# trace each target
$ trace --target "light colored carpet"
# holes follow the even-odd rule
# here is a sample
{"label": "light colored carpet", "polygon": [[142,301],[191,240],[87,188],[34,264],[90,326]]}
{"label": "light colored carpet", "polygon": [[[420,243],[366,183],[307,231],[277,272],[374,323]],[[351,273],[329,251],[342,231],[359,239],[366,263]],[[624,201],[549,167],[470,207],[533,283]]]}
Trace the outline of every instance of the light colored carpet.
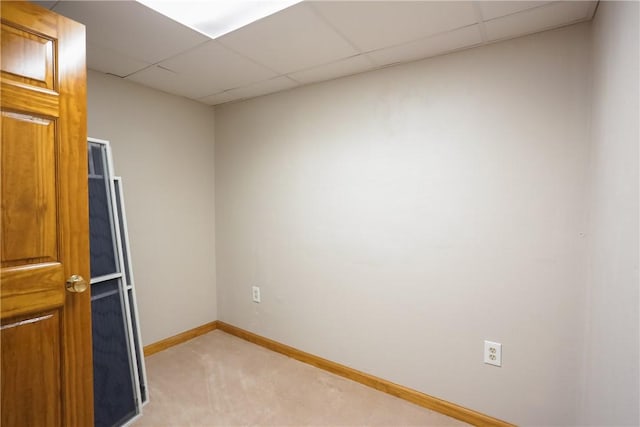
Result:
{"label": "light colored carpet", "polygon": [[135,427],[152,426],[393,426],[459,426],[467,424],[426,409],[263,348],[220,331],[214,331],[180,345],[148,357],[146,363],[150,393],[150,403],[143,408],[143,416],[134,423]]}

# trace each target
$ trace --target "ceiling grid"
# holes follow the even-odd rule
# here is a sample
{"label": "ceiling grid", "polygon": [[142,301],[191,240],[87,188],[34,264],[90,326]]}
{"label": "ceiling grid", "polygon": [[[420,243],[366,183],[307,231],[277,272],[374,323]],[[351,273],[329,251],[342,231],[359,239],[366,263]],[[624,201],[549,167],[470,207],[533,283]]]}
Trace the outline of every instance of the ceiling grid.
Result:
{"label": "ceiling grid", "polygon": [[404,63],[590,20],[595,12],[597,1],[303,1],[224,35],[214,40],[135,1],[34,1],[44,6],[87,25],[87,59],[89,68],[170,93],[213,105],[249,98],[308,84],[368,71],[400,63]]}

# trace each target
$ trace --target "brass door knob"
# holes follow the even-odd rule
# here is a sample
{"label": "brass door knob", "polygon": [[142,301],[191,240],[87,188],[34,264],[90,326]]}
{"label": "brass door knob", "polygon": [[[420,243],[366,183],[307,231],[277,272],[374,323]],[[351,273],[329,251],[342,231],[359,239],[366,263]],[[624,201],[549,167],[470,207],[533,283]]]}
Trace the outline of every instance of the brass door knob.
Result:
{"label": "brass door knob", "polygon": [[84,292],[88,287],[87,283],[83,277],[79,275],[72,275],[67,279],[66,284],[66,288],[69,292],[78,293]]}

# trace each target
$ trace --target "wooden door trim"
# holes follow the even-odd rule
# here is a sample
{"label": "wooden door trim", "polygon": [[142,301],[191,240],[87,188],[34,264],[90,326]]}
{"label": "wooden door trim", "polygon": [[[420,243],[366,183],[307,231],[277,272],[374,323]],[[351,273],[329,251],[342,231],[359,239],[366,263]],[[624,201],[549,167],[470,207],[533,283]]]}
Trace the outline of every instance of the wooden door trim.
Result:
{"label": "wooden door trim", "polygon": [[[60,101],[58,93],[49,90],[18,83],[2,81],[1,86],[1,91],[3,95],[3,108],[6,110],[12,110],[18,112],[28,111],[32,113],[36,113],[42,116],[49,117],[57,117],[60,107]],[[13,95],[18,93],[19,91],[23,96],[17,100]],[[33,96],[24,96],[26,88],[28,92],[33,92]]]}
{"label": "wooden door trim", "polygon": [[[63,305],[66,297],[64,288],[59,285],[65,281],[62,266],[58,261],[50,263],[4,268],[2,272],[2,287],[0,291],[0,302],[2,306],[1,318],[6,319],[20,316],[28,311],[34,311],[52,309]],[[37,282],[37,286],[29,288],[27,293],[19,286],[21,278],[26,275],[35,278]],[[38,293],[38,300],[34,302],[31,298],[34,293]]]}
{"label": "wooden door trim", "polygon": [[[66,76],[60,76],[59,84],[60,98],[60,116],[65,118],[59,130],[58,158],[62,160],[58,165],[58,179],[67,183],[58,195],[58,204],[67,208],[59,213],[59,222],[64,236],[74,236],[74,245],[64,244],[60,255],[65,271],[65,278],[75,274],[90,280],[89,257],[89,225],[87,144],[86,97],[86,72],[85,45],[86,35],[84,25],[59,16],[58,32],[58,56],[70,62],[65,67]],[[63,350],[64,387],[63,416],[66,426],[94,425],[93,402],[93,371],[90,299],[90,290],[83,293],[77,294],[66,292],[65,315],[63,319],[63,334],[66,344]],[[82,45],[78,44],[77,40],[82,40]],[[66,40],[75,41],[69,44]],[[85,402],[81,406],[77,402]]]}

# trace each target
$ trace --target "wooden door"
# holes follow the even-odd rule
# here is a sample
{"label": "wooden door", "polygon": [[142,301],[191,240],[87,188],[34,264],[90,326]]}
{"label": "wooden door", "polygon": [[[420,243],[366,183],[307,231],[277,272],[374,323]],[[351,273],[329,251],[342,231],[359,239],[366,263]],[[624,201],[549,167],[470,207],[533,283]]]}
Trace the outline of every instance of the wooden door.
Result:
{"label": "wooden door", "polygon": [[[93,426],[93,397],[91,341],[90,292],[71,292],[66,289],[66,279],[75,274],[89,279],[88,205],[87,176],[85,32],[84,26],[29,3],[1,1],[1,194],[1,272],[0,277],[1,426]],[[71,291],[82,291],[82,281],[70,282]]]}

